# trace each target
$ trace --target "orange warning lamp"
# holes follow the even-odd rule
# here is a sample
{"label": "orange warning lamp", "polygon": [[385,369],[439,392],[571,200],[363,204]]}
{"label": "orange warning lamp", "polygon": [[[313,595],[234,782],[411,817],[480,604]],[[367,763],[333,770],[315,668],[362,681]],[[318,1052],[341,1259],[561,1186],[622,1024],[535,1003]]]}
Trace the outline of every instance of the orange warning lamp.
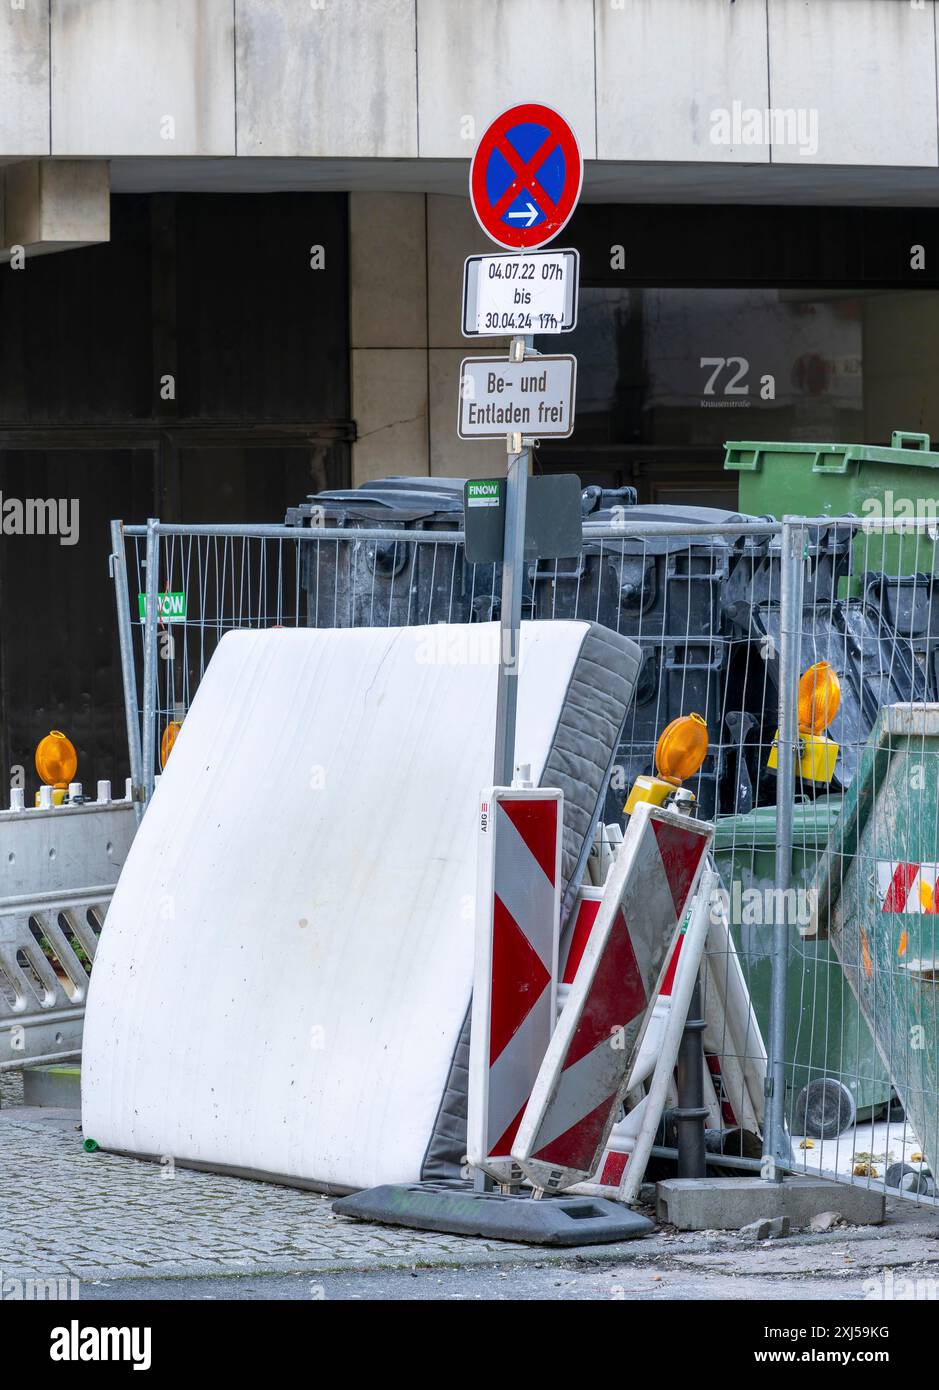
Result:
{"label": "orange warning lamp", "polygon": [[[67,795],[68,785],[75,779],[78,762],[77,753],[74,746],[64,733],[55,729],[39,741],[35,753],[35,764],[37,773],[44,784],[53,788],[52,799],[54,805],[62,805]],[[35,805],[41,804],[38,792],[35,798]]]}
{"label": "orange warning lamp", "polygon": [[707,755],[709,743],[707,726],[704,719],[696,713],[681,716],[670,723],[660,736],[656,746],[655,758],[656,768],[662,778],[677,785],[695,774],[701,767]]}
{"label": "orange warning lamp", "polygon": [[[798,766],[800,777],[805,781],[828,784],[832,781],[839,752],[839,745],[824,733],[840,709],[841,690],[839,677],[829,662],[823,660],[814,664],[805,671],[799,681],[797,707],[799,733]],[[770,751],[767,766],[771,769],[778,769],[778,729]]]}
{"label": "orange warning lamp", "polygon": [[639,776],[634,783],[624,809],[630,815],[638,802],[645,801],[661,806],[670,798],[686,779],[694,775],[701,767],[708,753],[709,740],[706,722],[698,713],[681,716],[670,722],[657,741],[655,753],[656,776]]}
{"label": "orange warning lamp", "polygon": [[165,769],[169,757],[181,728],[181,720],[172,720],[167,725],[163,733],[161,741],[161,769]]}
{"label": "orange warning lamp", "polygon": [[836,672],[827,661],[820,661],[811,666],[801,677],[798,690],[798,724],[801,733],[821,734],[832,723],[840,707],[841,693],[840,682]]}
{"label": "orange warning lamp", "polygon": [[70,740],[61,731],[53,730],[38,743],[35,754],[35,764],[37,773],[44,784],[56,787],[67,787],[75,778],[78,762],[76,750]]}

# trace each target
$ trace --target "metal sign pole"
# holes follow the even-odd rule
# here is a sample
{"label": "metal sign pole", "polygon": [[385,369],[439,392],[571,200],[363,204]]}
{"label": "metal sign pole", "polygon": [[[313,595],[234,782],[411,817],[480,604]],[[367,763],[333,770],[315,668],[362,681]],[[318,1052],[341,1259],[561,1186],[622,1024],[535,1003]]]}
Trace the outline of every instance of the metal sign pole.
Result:
{"label": "metal sign pole", "polygon": [[763,1178],[780,1183],[784,1175],[781,1163],[791,1163],[791,1149],[786,1134],[786,1008],[790,927],[787,891],[790,885],[792,869],[794,801],[796,793],[796,762],[799,748],[798,693],[803,602],[805,529],[784,517],[782,525],[780,584],[780,633],[778,699],[777,839],[775,857],[775,886],[786,909],[777,913],[773,927],[771,989],[768,1032],[767,1099],[764,1127]]}
{"label": "metal sign pole", "polygon": [[[500,624],[500,641],[494,761],[494,785],[510,787],[514,777],[517,702],[527,489],[531,448],[519,433],[506,436],[508,456]],[[527,335],[512,339],[509,355],[510,361],[523,361],[526,353],[533,348],[533,336]]]}

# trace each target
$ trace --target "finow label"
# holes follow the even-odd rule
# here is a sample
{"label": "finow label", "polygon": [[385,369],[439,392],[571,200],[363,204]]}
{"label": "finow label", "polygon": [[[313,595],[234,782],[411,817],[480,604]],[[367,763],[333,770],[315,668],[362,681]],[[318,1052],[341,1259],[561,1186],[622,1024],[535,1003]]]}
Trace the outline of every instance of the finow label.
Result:
{"label": "finow label", "polygon": [[[186,596],[184,592],[162,592],[157,594],[157,609],[160,619],[165,622],[180,622],[185,621],[187,614]],[[140,620],[145,620],[146,614],[146,593],[138,593],[138,608]]]}
{"label": "finow label", "polygon": [[58,535],[60,545],[67,546],[75,545],[79,539],[79,498],[26,498],[6,497],[0,491],[0,531],[4,536],[27,535]]}
{"label": "finow label", "polygon": [[151,1365],[151,1351],[152,1331],[150,1327],[81,1327],[77,1319],[72,1319],[68,1326],[57,1326],[51,1332],[50,1359],[54,1361],[131,1361],[135,1370],[149,1370]]}

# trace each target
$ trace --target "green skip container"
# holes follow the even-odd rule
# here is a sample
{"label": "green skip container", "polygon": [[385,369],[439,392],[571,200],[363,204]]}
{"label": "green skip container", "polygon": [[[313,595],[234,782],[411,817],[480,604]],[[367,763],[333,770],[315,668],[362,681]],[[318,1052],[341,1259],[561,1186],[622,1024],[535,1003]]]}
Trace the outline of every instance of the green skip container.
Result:
{"label": "green skip container", "polygon": [[725,443],[725,469],[739,473],[739,508],[752,515],[856,516],[896,521],[894,530],[860,532],[854,545],[854,572],[881,572],[891,575],[935,572],[937,565],[936,545],[922,529],[903,529],[901,522],[919,519],[935,524],[939,515],[939,452],[931,452],[929,434],[893,431],[890,448],[859,444],[736,441]]}
{"label": "green skip container", "polygon": [[909,1123],[934,1175],[939,1171],[939,703],[911,703],[883,707],[863,751],[858,771],[844,796],[843,833],[835,834],[818,868],[818,943],[831,945],[887,1065]]}
{"label": "green skip container", "polygon": [[[810,891],[841,810],[841,797],[833,796],[797,804],[794,815],[792,888],[795,892],[796,923],[790,927],[787,1005],[787,1116],[792,1124],[795,1099],[808,1084],[830,1078],[842,1082],[852,1094],[859,1118],[865,1118],[890,1100],[891,1083],[855,997],[847,983],[838,957],[827,939],[803,936],[799,925],[809,927],[812,919]],[[780,907],[775,895],[776,808],[769,805],[741,815],[717,817],[715,824],[714,857],[727,895],[731,932],[763,1037],[768,1036],[771,977],[772,922],[766,920]]]}

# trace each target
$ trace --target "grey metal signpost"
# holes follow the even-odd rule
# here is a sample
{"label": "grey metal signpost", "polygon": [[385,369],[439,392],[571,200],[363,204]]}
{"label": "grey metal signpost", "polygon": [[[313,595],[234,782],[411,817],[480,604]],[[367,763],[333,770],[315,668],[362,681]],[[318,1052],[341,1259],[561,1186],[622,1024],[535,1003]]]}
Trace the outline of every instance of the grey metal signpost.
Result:
{"label": "grey metal signpost", "polygon": [[[532,444],[540,437],[568,437],[573,429],[576,385],[576,359],[569,355],[542,355],[535,351],[531,333],[512,338],[507,361],[494,358],[468,358],[462,363],[457,432],[464,438],[506,438],[507,457],[502,554],[502,588],[497,709],[494,760],[494,784],[509,787],[513,782],[523,580],[526,545],[527,496]],[[564,528],[562,518],[538,553],[562,553],[549,548]],[[466,497],[467,530],[470,531],[470,508],[495,499]],[[561,264],[565,274],[576,273],[578,261],[573,256]],[[487,257],[487,261],[521,262],[522,256]],[[576,304],[576,293],[562,284],[559,290]],[[574,503],[578,534],[575,548],[579,550],[579,514]]]}
{"label": "grey metal signpost", "polygon": [[[527,489],[530,458],[530,444],[520,433],[509,433],[507,437],[507,455],[506,500],[500,621],[500,639],[494,761],[494,781],[495,785],[510,786],[514,778],[514,765],[520,644],[521,602],[522,595]],[[532,335],[513,339],[510,350],[510,360],[521,360],[533,346]]]}
{"label": "grey metal signpost", "polygon": [[[559,232],[576,205],[582,180],[582,164],[573,131],[568,136],[576,157],[565,164],[566,214],[550,221],[530,203],[529,234],[519,239],[508,220],[520,215],[509,201],[515,185],[484,215],[479,202],[490,195],[485,180],[478,185],[474,175],[478,159],[485,162],[492,125],[477,150],[470,173],[470,191],[474,212],[497,245],[519,247],[514,253],[470,257],[465,264],[461,321],[464,337],[513,332],[507,363],[494,359],[464,359],[460,373],[458,433],[461,438],[506,438],[507,458],[503,533],[499,655],[493,777],[495,786],[510,787],[514,782],[522,594],[525,558],[528,483],[532,444],[540,437],[568,437],[573,429],[577,361],[571,356],[542,356],[534,351],[533,332],[569,332],[576,324],[580,256],[572,250],[544,252],[537,249]],[[468,485],[464,501],[465,531],[469,536],[474,508],[491,508],[500,489],[471,492]],[[480,1168],[474,1172],[474,1187],[480,1195],[491,1191],[491,1180]],[[517,108],[525,116],[561,120],[544,108]],[[532,230],[536,218],[544,225]]]}

